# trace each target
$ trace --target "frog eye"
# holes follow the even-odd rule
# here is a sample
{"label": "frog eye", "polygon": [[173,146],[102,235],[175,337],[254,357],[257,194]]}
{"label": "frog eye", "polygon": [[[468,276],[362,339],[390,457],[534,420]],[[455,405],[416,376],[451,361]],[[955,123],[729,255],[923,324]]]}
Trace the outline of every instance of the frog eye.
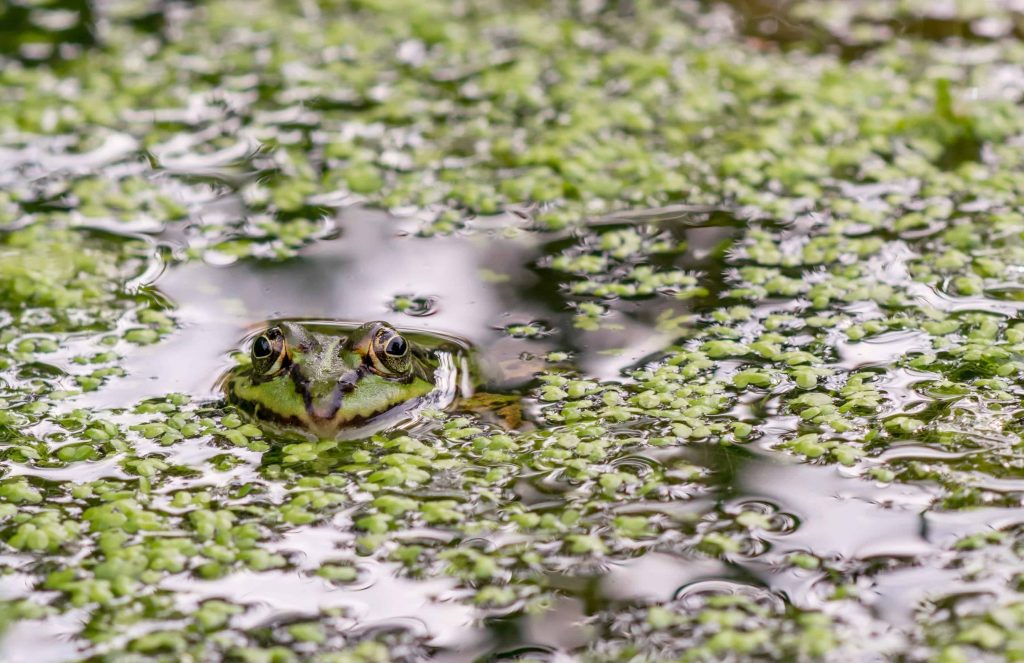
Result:
{"label": "frog eye", "polygon": [[403,337],[397,334],[396,334],[389,339],[384,349],[385,354],[391,357],[398,358],[404,357],[408,351],[408,345]]}
{"label": "frog eye", "polygon": [[254,341],[252,348],[253,357],[259,359],[264,359],[268,357],[272,354],[272,345],[269,339],[264,335],[262,335]]}
{"label": "frog eye", "polygon": [[283,334],[280,329],[274,327],[269,329],[254,340],[250,351],[253,369],[257,375],[268,375],[276,373],[284,366],[287,358],[286,344]]}
{"label": "frog eye", "polygon": [[409,343],[393,328],[381,323],[373,334],[369,349],[369,357],[373,369],[377,372],[384,375],[398,375],[407,374],[412,367]]}

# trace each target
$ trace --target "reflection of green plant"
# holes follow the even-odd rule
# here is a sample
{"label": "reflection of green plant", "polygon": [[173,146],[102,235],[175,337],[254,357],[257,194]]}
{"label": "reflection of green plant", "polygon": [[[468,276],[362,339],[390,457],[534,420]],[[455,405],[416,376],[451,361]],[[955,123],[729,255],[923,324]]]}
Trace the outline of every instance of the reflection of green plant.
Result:
{"label": "reflection of green plant", "polygon": [[934,144],[938,154],[938,163],[952,167],[966,161],[978,161],[983,140],[978,131],[975,118],[960,112],[955,108],[952,82],[947,78],[939,78],[934,81],[934,105],[929,113],[915,116],[911,115],[898,121],[896,128],[899,132],[907,134],[914,139]]}
{"label": "reflection of green plant", "polygon": [[831,652],[839,645],[834,635],[835,625],[833,619],[823,613],[775,610],[769,604],[741,594],[719,594],[702,597],[699,609],[691,609],[680,605],[652,606],[647,611],[618,617],[624,635],[602,644],[593,660],[601,661],[656,660],[670,658],[686,661],[709,661],[726,659],[761,657],[773,660],[815,659]]}

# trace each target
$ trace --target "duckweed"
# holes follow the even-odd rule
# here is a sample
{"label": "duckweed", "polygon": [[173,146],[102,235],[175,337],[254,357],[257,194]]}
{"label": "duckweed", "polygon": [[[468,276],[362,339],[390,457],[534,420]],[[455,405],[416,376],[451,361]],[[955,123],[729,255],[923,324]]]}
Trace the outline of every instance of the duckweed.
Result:
{"label": "duckweed", "polygon": [[[0,9],[0,86],[13,102],[0,111],[0,482],[3,655],[24,657],[27,637],[69,647],[61,660],[401,661],[473,650],[473,657],[573,656],[594,661],[896,658],[1006,661],[1021,657],[1020,503],[1024,330],[1021,314],[1020,64],[1019,13],[1010,3],[793,3],[758,21],[737,3],[558,3],[221,0],[169,7],[120,1],[17,3]],[[520,383],[526,424],[510,427],[479,412],[433,413],[428,426],[350,441],[292,439],[249,420],[200,389],[141,398],[126,387],[146,363],[178,351],[186,329],[218,324],[160,291],[187,270],[250,268],[267,279],[333,245],[355,204],[388,209],[395,227],[434,242],[487,242],[530,254],[523,266],[571,321],[566,328],[526,310],[483,322],[502,343],[523,343],[512,365],[542,359]],[[423,282],[383,296],[378,309],[416,318],[448,306]],[[600,346],[603,359],[639,349],[628,368],[609,376],[586,352],[615,333],[619,346]],[[481,285],[515,287],[510,264],[474,264]],[[890,625],[879,606],[908,617]],[[381,602],[363,615],[365,591]],[[660,336],[643,346],[637,328]]]}

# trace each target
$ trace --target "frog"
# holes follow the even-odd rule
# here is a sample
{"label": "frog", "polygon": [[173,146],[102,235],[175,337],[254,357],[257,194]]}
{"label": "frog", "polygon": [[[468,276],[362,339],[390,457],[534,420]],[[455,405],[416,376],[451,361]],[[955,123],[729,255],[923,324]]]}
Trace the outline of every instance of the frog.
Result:
{"label": "frog", "polygon": [[289,321],[271,322],[248,340],[248,359],[227,373],[221,383],[226,400],[262,423],[319,438],[344,439],[362,437],[413,419],[424,409],[443,409],[451,405],[459,394],[471,395],[472,387],[468,379],[467,346],[454,339],[403,332],[388,323],[378,320],[356,326],[325,322]]}

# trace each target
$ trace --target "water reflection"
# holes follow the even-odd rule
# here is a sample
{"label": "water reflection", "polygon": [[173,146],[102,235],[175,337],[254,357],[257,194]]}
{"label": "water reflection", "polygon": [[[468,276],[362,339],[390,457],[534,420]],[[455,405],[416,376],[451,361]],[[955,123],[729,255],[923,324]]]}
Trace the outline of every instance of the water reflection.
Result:
{"label": "water reflection", "polygon": [[[660,322],[692,313],[692,303],[671,297],[609,298],[599,328],[583,330],[576,323],[578,297],[565,288],[566,276],[552,269],[544,259],[582,241],[572,233],[552,234],[488,229],[485,221],[458,235],[427,238],[416,235],[414,222],[367,210],[349,209],[336,218],[336,236],[303,249],[298,258],[281,262],[207,260],[175,265],[147,285],[173,302],[180,329],[158,345],[140,348],[125,359],[126,376],[76,400],[77,405],[115,407],[175,391],[201,398],[218,398],[215,381],[231,363],[227,355],[266,320],[284,318],[359,321],[385,319],[399,327],[464,338],[476,348],[483,389],[520,391],[531,384],[535,373],[551,366],[571,367],[586,376],[618,381],[626,370],[667,347],[681,329]],[[459,661],[508,657],[530,651],[552,655],[577,650],[595,636],[582,622],[609,602],[633,600],[656,590],[649,580],[626,589],[623,580],[676,563],[673,585],[721,574],[723,565],[656,553],[649,559],[571,571],[550,583],[562,593],[548,612],[536,617],[508,606],[479,622],[482,612],[468,605],[461,584],[450,578],[408,579],[398,565],[359,558],[359,582],[337,585],[313,574],[320,564],[351,553],[356,537],[352,509],[339,510],[328,525],[295,527],[265,549],[285,556],[297,567],[292,571],[239,572],[208,582],[183,574],[167,578],[160,586],[193,606],[206,599],[221,598],[249,607],[239,628],[257,628],[316,616],[329,609],[343,609],[349,633],[400,627],[422,638],[442,660]],[[169,463],[203,470],[201,476],[173,478],[155,489],[160,496],[201,487],[259,483],[273,501],[274,484],[256,478],[284,461],[279,446],[266,453],[236,451],[244,461],[220,471],[209,466],[222,450],[204,442],[185,440],[167,449],[143,440],[137,453],[157,453]],[[712,292],[721,286],[723,244],[736,232],[729,220],[715,219],[711,225],[680,223],[677,218],[628,220],[621,227],[634,228],[649,220],[662,225],[650,232],[687,245],[685,250],[648,259],[663,269],[706,269],[704,283]],[[525,506],[561,509],[572,486],[564,477],[523,476],[514,489]],[[696,498],[684,490],[669,502],[652,501],[641,508],[685,519],[714,509],[714,500]],[[651,451],[651,455],[619,459],[612,468],[641,477],[678,459],[672,450]],[[423,528],[395,535],[403,544],[456,543],[445,529]],[[95,463],[88,477],[127,478],[119,464]],[[463,495],[445,493],[442,471],[433,485],[416,494],[459,500]],[[341,461],[327,451],[309,473],[328,472]],[[209,210],[229,217],[239,212],[229,198]],[[156,237],[174,253],[180,238],[169,232]],[[71,481],[62,470],[40,470],[33,475]],[[696,453],[692,462],[716,464],[720,458]],[[723,486],[732,481],[733,462],[719,476]],[[498,533],[484,545],[511,544]]]}
{"label": "water reflection", "polygon": [[78,54],[82,48],[96,44],[96,16],[93,3],[89,0],[52,0],[45,3],[24,3],[12,2],[0,9],[0,54],[19,57],[24,62],[32,63],[57,58],[70,58]]}
{"label": "water reflection", "polygon": [[[573,308],[559,278],[536,264],[553,246],[570,240],[547,241],[535,233],[476,232],[448,237],[424,238],[413,233],[414,225],[378,212],[356,209],[344,212],[338,220],[338,239],[322,241],[303,250],[300,258],[282,262],[245,261],[224,265],[194,262],[175,267],[156,282],[156,287],[174,302],[183,329],[158,347],[148,348],[129,357],[128,376],[95,397],[106,404],[121,403],[129,394],[135,398],[161,395],[169,390],[211,397],[215,375],[226,365],[225,357],[255,325],[272,318],[307,318],[357,320],[383,319],[400,326],[467,338],[479,351],[485,388],[504,389],[522,387],[547,364],[543,356],[554,350],[568,352],[581,372],[602,379],[618,379],[623,370],[667,346],[673,333],[658,330],[658,316],[682,315],[687,304],[665,298],[617,302],[598,330],[583,332],[574,328]],[[722,240],[722,229],[690,229],[693,236],[688,252],[674,259],[693,267],[708,259],[709,247]],[[394,300],[411,293],[432,303],[431,315],[395,312]],[[551,333],[524,335],[508,332],[509,326],[539,323]]]}

